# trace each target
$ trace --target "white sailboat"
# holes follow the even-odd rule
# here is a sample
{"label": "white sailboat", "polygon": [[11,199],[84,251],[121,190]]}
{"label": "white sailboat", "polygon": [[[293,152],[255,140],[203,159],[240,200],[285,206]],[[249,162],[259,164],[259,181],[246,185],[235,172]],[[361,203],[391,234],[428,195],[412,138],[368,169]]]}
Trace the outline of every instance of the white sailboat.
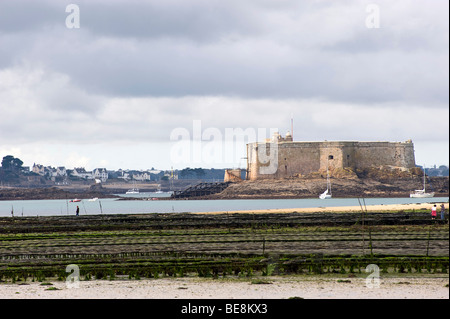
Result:
{"label": "white sailboat", "polygon": [[323,192],[325,193],[323,193],[318,197],[321,199],[328,199],[332,198],[332,194],[330,193],[329,193],[328,189]]}
{"label": "white sailboat", "polygon": [[322,199],[331,199],[332,197],[331,189],[331,185],[329,177],[328,164],[327,166],[327,189],[321,194],[320,194],[319,198]]}
{"label": "white sailboat", "polygon": [[415,190],[415,191],[410,193],[410,198],[429,198],[434,197],[435,193],[433,192],[426,192],[426,180],[425,167],[423,170],[424,172],[423,177],[424,175],[423,185],[423,189],[419,190]]}

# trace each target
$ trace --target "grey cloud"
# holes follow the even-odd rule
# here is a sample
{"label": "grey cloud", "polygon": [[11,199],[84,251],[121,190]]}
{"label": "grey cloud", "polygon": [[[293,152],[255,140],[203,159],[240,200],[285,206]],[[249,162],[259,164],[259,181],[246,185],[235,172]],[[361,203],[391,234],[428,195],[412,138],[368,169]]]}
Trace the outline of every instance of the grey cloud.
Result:
{"label": "grey cloud", "polygon": [[[435,54],[425,52],[404,54],[396,52],[376,52],[350,55],[337,53],[333,51],[308,54],[302,52],[290,51],[275,54],[276,46],[270,49],[270,44],[263,43],[255,44],[242,42],[225,46],[218,45],[202,49],[188,43],[167,41],[139,43],[125,42],[116,48],[116,44],[101,46],[89,41],[78,50],[63,46],[53,52],[35,50],[34,55],[60,72],[71,75],[71,79],[78,86],[93,94],[112,96],[171,96],[200,95],[237,95],[250,98],[261,97],[283,98],[290,97],[305,98],[320,97],[332,100],[366,103],[385,101],[406,100],[413,102],[431,100],[435,103],[447,103],[448,95],[444,68],[447,62],[437,59]],[[238,55],[242,49],[248,50],[246,54]],[[425,75],[427,81],[422,81]]]}
{"label": "grey cloud", "polygon": [[[59,73],[67,74],[74,85],[92,95],[131,97],[136,96],[234,95],[250,98],[318,98],[362,104],[387,101],[431,102],[443,105],[448,104],[448,70],[448,63],[441,58],[448,55],[448,47],[439,39],[449,31],[441,28],[445,24],[432,18],[446,16],[439,14],[439,7],[431,5],[416,23],[420,8],[412,8],[414,2],[399,8],[387,2],[382,3],[384,22],[380,30],[369,30],[364,27],[365,4],[350,5],[342,0],[334,3],[285,1],[232,2],[194,0],[190,1],[149,1],[145,2],[97,1],[77,1],[81,11],[81,29],[67,30],[64,25],[66,2],[27,2],[22,8],[14,2],[2,2],[4,22],[0,22],[0,55],[4,65],[27,62],[41,64]],[[6,51],[7,46],[12,44],[12,50]],[[12,16],[21,18],[13,21]]]}
{"label": "grey cloud", "polygon": [[203,1],[195,2],[179,2],[175,4],[160,2],[137,4],[128,6],[116,5],[103,7],[86,2],[83,6],[83,23],[94,33],[116,37],[153,38],[169,37],[180,38],[186,38],[196,41],[215,41],[222,36],[229,33],[252,32],[258,32],[258,26],[252,23],[247,11],[234,10],[228,5],[222,5],[223,2],[214,1],[210,2]]}
{"label": "grey cloud", "polygon": [[99,36],[142,38],[186,38],[196,41],[215,41],[222,36],[231,33],[246,33],[250,34],[261,33],[261,21],[257,18],[259,5],[249,5],[236,1],[195,0],[187,1],[42,1],[21,1],[1,1],[0,6],[0,32],[12,32],[17,33],[30,31],[45,32],[46,28],[57,26],[65,26],[65,19],[70,14],[65,12],[66,6],[72,3],[76,4],[80,9],[80,19],[82,27]]}
{"label": "grey cloud", "polygon": [[[66,128],[65,138],[74,141],[86,139],[99,140],[109,139],[166,138],[174,126],[187,126],[195,118],[205,119],[205,125],[218,127],[237,125],[241,127],[282,125],[289,120],[289,113],[301,113],[309,117],[303,106],[283,106],[278,114],[269,108],[278,100],[317,100],[354,105],[371,111],[374,104],[389,104],[394,108],[404,104],[431,106],[448,110],[448,58],[448,47],[441,37],[449,34],[444,23],[431,18],[448,16],[431,6],[419,21],[415,22],[419,9],[406,12],[382,2],[383,11],[393,22],[397,18],[413,19],[389,25],[387,18],[379,30],[366,30],[364,4],[351,4],[345,1],[322,2],[274,1],[196,1],[149,1],[145,2],[97,1],[75,1],[81,9],[81,29],[71,30],[64,27],[65,7],[69,2],[28,2],[22,7],[11,1],[0,3],[0,68],[28,66],[29,70],[43,68],[49,77],[36,88],[34,100],[55,122],[51,127],[33,123],[15,135],[28,136],[34,128],[49,137]],[[151,101],[136,108],[137,115],[147,113],[155,118],[142,121],[134,114],[127,122],[125,114],[132,109],[121,106],[122,118],[108,120],[103,111],[112,109],[106,104],[114,98],[129,99],[147,97],[169,98],[170,102],[162,103]],[[185,96],[232,97],[228,105],[215,101],[194,103]],[[254,99],[272,101],[268,104],[252,103]],[[305,127],[311,124],[304,120]]]}
{"label": "grey cloud", "polygon": [[22,0],[20,1],[0,1],[0,33],[17,33],[31,31],[41,31],[46,27],[48,27],[56,23],[65,23],[65,7],[64,3],[59,1],[58,2],[42,1]]}
{"label": "grey cloud", "polygon": [[[198,0],[132,1],[107,0],[87,1],[0,1],[0,145],[66,145],[69,151],[80,145],[91,149],[96,158],[114,160],[114,151],[123,153],[122,162],[129,156],[122,145],[133,145],[133,152],[150,143],[157,143],[162,146],[143,150],[146,159],[166,148],[172,129],[179,127],[192,131],[193,120],[201,120],[203,129],[213,127],[224,133],[226,128],[278,128],[283,133],[290,129],[290,117],[294,117],[294,136],[296,140],[405,140],[409,138],[423,142],[437,142],[448,146],[448,122],[436,122],[448,116],[448,1],[438,1],[425,5],[417,1],[378,1],[382,10],[381,30],[369,30],[364,26],[365,5],[372,2],[271,0],[245,1]],[[65,28],[65,6],[73,2],[81,7],[81,29]],[[59,152],[42,147],[42,154],[50,158]],[[430,129],[435,122],[439,129]]]}

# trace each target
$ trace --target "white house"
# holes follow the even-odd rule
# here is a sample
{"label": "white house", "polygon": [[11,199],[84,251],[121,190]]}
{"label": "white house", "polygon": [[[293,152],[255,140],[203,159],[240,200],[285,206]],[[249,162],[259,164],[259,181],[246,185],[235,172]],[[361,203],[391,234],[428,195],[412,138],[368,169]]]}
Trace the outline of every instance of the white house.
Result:
{"label": "white house", "polygon": [[130,173],[129,175],[128,171],[127,171],[120,169],[116,172],[120,175],[116,178],[125,179],[123,180],[128,180],[130,177]]}
{"label": "white house", "polygon": [[132,178],[133,179],[139,181],[150,181],[150,174],[147,172],[141,172],[137,173],[133,173]]}
{"label": "white house", "polygon": [[84,169],[86,168],[79,167],[81,168],[74,168],[72,172],[72,176],[85,179],[94,179],[92,172],[88,172]]}
{"label": "white house", "polygon": [[108,173],[106,169],[107,168],[97,168],[93,170],[92,175],[94,179],[99,179],[103,182],[107,182],[106,181],[108,178]]}
{"label": "white house", "polygon": [[42,176],[46,176],[50,178],[61,177],[66,177],[67,173],[65,167],[61,167],[55,168],[50,166],[46,166],[46,167],[40,164],[33,164],[32,171],[37,174]]}
{"label": "white house", "polygon": [[48,177],[52,179],[53,177],[53,179],[57,177],[58,176],[57,171],[57,169],[50,166],[46,167],[45,168],[45,172]]}
{"label": "white house", "polygon": [[58,167],[56,168],[57,176],[66,177],[67,175],[67,171],[65,167]]}

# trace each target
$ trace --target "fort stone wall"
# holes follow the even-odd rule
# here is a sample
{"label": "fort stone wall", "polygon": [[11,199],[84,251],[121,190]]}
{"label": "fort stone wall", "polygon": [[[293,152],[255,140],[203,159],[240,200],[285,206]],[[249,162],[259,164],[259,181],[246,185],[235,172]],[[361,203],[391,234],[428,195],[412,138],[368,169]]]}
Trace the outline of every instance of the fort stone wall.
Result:
{"label": "fort stone wall", "polygon": [[414,149],[412,141],[402,142],[368,142],[346,141],[300,142],[286,141],[278,138],[278,142],[252,143],[247,145],[247,179],[253,180],[260,179],[275,179],[308,174],[319,171],[325,171],[327,167],[331,170],[339,168],[347,168],[360,169],[383,166],[393,166],[403,168],[410,168],[415,167]]}

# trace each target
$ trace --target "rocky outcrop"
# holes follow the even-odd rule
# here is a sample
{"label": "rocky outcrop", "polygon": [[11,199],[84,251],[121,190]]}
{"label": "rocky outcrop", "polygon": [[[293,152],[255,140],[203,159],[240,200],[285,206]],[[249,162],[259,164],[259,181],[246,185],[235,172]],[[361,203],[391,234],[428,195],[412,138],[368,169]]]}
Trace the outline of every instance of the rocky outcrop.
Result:
{"label": "rocky outcrop", "polygon": [[98,197],[96,198],[116,197],[112,195],[108,195],[102,192],[100,188],[91,189],[84,191],[75,192],[71,192],[60,189],[56,187],[51,187],[47,188],[0,188],[0,200],[26,200],[49,199],[72,199],[76,198],[81,199],[88,199]]}
{"label": "rocky outcrop", "polygon": [[[286,179],[255,181],[245,181],[232,184],[220,194],[212,195],[213,198],[222,199],[269,198],[317,198],[326,188],[326,173],[325,176],[311,177],[299,177]],[[408,179],[392,178],[386,176],[382,179],[352,177],[338,178],[334,177],[330,178],[333,197],[339,198],[360,197],[409,197],[410,192],[423,187],[421,177],[417,176]],[[434,197],[445,197],[449,196],[449,177],[433,177],[428,179],[429,183],[428,188],[436,193]]]}

